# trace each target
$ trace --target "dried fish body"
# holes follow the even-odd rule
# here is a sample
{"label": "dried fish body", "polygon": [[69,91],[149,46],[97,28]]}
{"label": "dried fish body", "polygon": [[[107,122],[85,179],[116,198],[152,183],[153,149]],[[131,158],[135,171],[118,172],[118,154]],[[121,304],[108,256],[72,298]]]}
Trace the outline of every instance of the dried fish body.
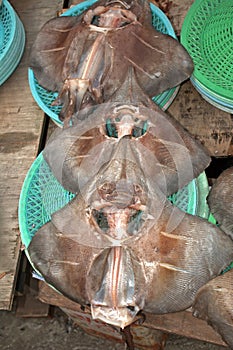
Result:
{"label": "dried fish body", "polygon": [[[138,224],[134,226],[134,231],[130,229],[130,215],[125,221],[127,211],[132,214],[130,206],[122,208],[115,199],[101,200],[101,210],[107,218],[107,222],[100,222],[97,215],[96,202],[87,203],[81,194],[66,206],[54,214],[51,222],[42,227],[33,238],[29,248],[29,253],[34,265],[41,273],[47,282],[51,284],[60,292],[71,299],[83,305],[91,304],[93,317],[97,317],[109,323],[123,328],[133,322],[139,309],[158,314],[180,311],[192,305],[197,291],[211,279],[217,276],[233,258],[233,242],[220,229],[204,220],[184,213],[170,204],[161,196],[151,193],[151,199],[147,198]],[[121,229],[117,236],[112,235],[117,232],[117,222],[121,219]],[[157,208],[162,208],[158,215]]]}
{"label": "dried fish body", "polygon": [[[153,110],[146,107],[133,104],[108,103],[99,105],[85,111],[85,119],[65,130],[57,130],[44,149],[43,154],[53,173],[64,188],[74,193],[80,192],[91,178],[98,182],[98,176],[102,177],[108,172],[116,175],[118,171],[113,164],[116,157],[134,164],[136,169],[142,169],[148,182],[154,187],[159,187],[166,196],[174,193],[200,174],[209,164],[210,158],[201,144],[197,143],[177,122],[154,105]],[[100,168],[105,169],[97,176]],[[128,177],[133,176],[129,172]]]}
{"label": "dried fish body", "polygon": [[210,325],[214,328],[214,330],[220,334],[222,338],[231,349],[233,349],[233,281],[233,269],[221,275],[212,280],[201,288],[197,293],[193,307],[193,314],[194,316],[204,320]]}
{"label": "dried fish body", "polygon": [[233,167],[231,167],[222,172],[222,173],[216,181],[213,186],[208,197],[208,203],[210,207],[212,213],[218,222],[222,230],[227,234],[233,239],[233,180]]}
{"label": "dried fish body", "polygon": [[93,317],[123,328],[133,322],[139,310],[160,314],[183,310],[194,304],[195,315],[205,319],[219,332],[227,343],[232,347],[232,318],[230,305],[232,304],[232,271],[215,278],[233,259],[233,242],[223,231],[232,237],[232,213],[215,203],[222,183],[229,184],[230,190],[221,193],[232,204],[232,175],[218,181],[209,198],[210,206],[220,223],[222,230],[204,220],[184,213],[167,201],[167,195],[174,193],[203,171],[209,163],[210,159],[203,147],[192,139],[179,124],[152,104],[149,98],[169,88],[177,85],[191,75],[193,67],[190,57],[181,45],[173,39],[156,32],[149,22],[150,15],[148,3],[144,1],[117,1],[117,5],[103,0],[79,17],[65,17],[52,20],[45,24],[38,36],[32,52],[31,66],[40,84],[51,91],[59,91],[58,102],[64,102],[61,118],[65,120],[65,127],[73,117],[73,127],[55,133],[44,150],[44,156],[58,181],[67,189],[78,194],[71,202],[52,216],[52,220],[41,228],[33,238],[29,247],[29,254],[34,265],[47,281],[63,294],[78,303],[91,306]]}
{"label": "dried fish body", "polygon": [[[154,110],[132,104],[109,103],[92,107],[88,116],[83,121],[77,121],[73,127],[57,131],[46,147],[44,154],[57,178],[70,189],[76,189],[77,195],[69,204],[54,214],[51,221],[39,230],[29,246],[29,253],[34,266],[44,276],[45,280],[70,299],[82,305],[91,305],[92,316],[110,324],[124,328],[134,321],[139,310],[160,314],[183,310],[189,307],[195,302],[195,308],[199,310],[199,295],[201,306],[207,307],[202,296],[211,293],[215,278],[233,259],[233,242],[222,230],[202,219],[186,214],[170,204],[167,200],[167,195],[173,188],[174,178],[170,177],[170,164],[177,165],[181,162],[176,170],[181,178],[177,184],[190,177],[184,165],[184,154],[189,154],[185,164],[191,163],[192,173],[203,171],[198,160],[203,159],[203,169],[210,160],[203,148],[199,145],[171,118],[156,108]],[[210,313],[205,316],[230,345],[231,341],[228,322],[224,315],[227,310],[220,302],[215,317]],[[163,156],[168,149],[171,159]],[[160,146],[156,148],[156,142],[160,142]],[[165,159],[167,164],[160,164]],[[164,183],[160,182],[163,175]]]}
{"label": "dried fish body", "polygon": [[[66,206],[52,215],[52,221],[41,228],[34,237],[29,247],[29,253],[33,263],[49,283],[66,296],[83,305],[90,304],[93,317],[123,328],[133,322],[139,310],[160,314],[183,310],[192,305],[197,291],[222,271],[233,258],[233,242],[217,227],[200,218],[186,214],[170,204],[167,200],[167,193],[159,182],[162,172],[156,172],[157,162],[152,166],[154,158],[145,158],[146,152],[142,152],[146,146],[142,142],[143,137],[148,138],[148,144],[156,150],[147,133],[149,129],[143,130],[145,122],[153,130],[152,135],[164,145],[170,144],[174,152],[175,165],[179,147],[183,158],[183,148],[191,152],[193,165],[196,153],[195,146],[208,163],[209,157],[182,129],[176,128],[176,124],[158,109],[157,113],[145,107],[110,103],[91,108],[93,115],[65,130],[59,130],[59,135],[53,136],[44,152],[47,160],[55,174],[54,164],[58,165],[58,170],[62,172],[66,167],[64,179],[69,179],[76,187],[80,176],[81,185],[77,190],[77,196]],[[94,127],[94,137],[90,138],[90,126]],[[159,178],[155,180],[151,179],[151,175],[159,174]],[[133,137],[137,126],[142,131]],[[85,152],[84,160],[76,159]],[[112,137],[106,125],[108,119]],[[180,176],[185,167],[180,165]],[[96,152],[91,152],[98,142]],[[57,162],[53,155],[59,155]],[[157,156],[161,154],[160,147]],[[147,171],[148,163],[151,168]]]}
{"label": "dried fish body", "polygon": [[[193,307],[193,314],[197,317],[206,320],[222,337],[225,342],[229,345],[232,350],[233,346],[233,269],[231,269],[205,285],[197,293]],[[212,188],[208,197],[208,203],[212,212],[217,220],[219,226],[229,237],[233,238],[233,167],[230,167],[221,173],[221,174],[212,187]]]}
{"label": "dried fish body", "polygon": [[[192,60],[183,47],[174,39],[167,35],[162,34],[154,30],[145,20],[149,18],[148,5],[145,1],[132,2],[128,9],[123,8],[119,9],[121,3],[117,6],[104,3],[96,8],[96,4],[82,16],[74,17],[62,17],[51,20],[45,24],[39,33],[33,46],[30,65],[34,72],[36,77],[41,85],[48,90],[59,91],[58,103],[64,103],[61,113],[61,119],[66,118],[66,127],[73,114],[80,110],[81,106],[108,101],[111,97],[123,83],[128,71],[129,67],[133,67],[140,86],[151,97],[179,84],[191,75],[193,68]],[[92,24],[91,18],[98,18],[99,22]],[[145,16],[140,15],[145,12]]]}

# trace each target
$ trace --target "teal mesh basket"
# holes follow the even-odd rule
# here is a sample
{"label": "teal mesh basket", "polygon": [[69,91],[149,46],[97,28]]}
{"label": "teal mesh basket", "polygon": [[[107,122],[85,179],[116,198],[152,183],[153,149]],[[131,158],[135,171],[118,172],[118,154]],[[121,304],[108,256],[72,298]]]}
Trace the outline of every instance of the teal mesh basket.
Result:
{"label": "teal mesh basket", "polygon": [[[19,202],[19,222],[22,241],[26,248],[28,247],[32,238],[40,228],[46,223],[51,220],[51,215],[58,210],[67,204],[75,195],[65,190],[56,179],[53,175],[48,165],[44,159],[42,153],[41,153],[33,163],[25,179],[22,189]],[[199,177],[193,180],[185,187],[174,195],[170,197],[171,202],[182,210],[191,214],[200,216],[204,218],[209,218],[209,209],[207,205],[206,198],[209,191],[208,183],[205,173],[202,173]]]}
{"label": "teal mesh basket", "polygon": [[193,76],[211,92],[215,93],[220,100],[225,98],[231,101],[233,106],[233,0],[196,0],[191,7],[183,23],[181,34],[181,42],[187,50],[192,58],[194,63],[194,71]]}
{"label": "teal mesh basket", "polygon": [[7,0],[3,0],[2,4],[0,6],[0,86],[4,83],[14,71],[18,65],[24,51],[25,43],[25,33],[23,25],[13,8]]}
{"label": "teal mesh basket", "polygon": [[[58,116],[61,110],[62,106],[51,106],[52,102],[58,97],[58,93],[49,91],[40,86],[37,81],[32,70],[29,68],[28,75],[29,84],[33,97],[39,106],[54,122],[60,126],[63,125]],[[165,34],[167,34],[175,38],[176,36],[172,26],[170,22],[166,16],[159,8],[152,4],[150,4],[151,9],[152,13],[152,22],[155,29]],[[180,87],[174,87],[151,99],[157,104],[164,110],[168,108],[174,99]],[[90,0],[81,3],[71,8],[64,13],[63,16],[78,16],[96,2],[96,0]]]}

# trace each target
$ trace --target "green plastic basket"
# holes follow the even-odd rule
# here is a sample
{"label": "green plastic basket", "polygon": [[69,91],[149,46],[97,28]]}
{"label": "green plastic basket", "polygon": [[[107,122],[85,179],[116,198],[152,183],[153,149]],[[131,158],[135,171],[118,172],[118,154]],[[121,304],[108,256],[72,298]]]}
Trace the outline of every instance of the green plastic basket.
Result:
{"label": "green plastic basket", "polygon": [[[62,106],[52,106],[52,102],[58,97],[58,93],[49,91],[40,86],[34,75],[33,71],[29,68],[28,74],[28,78],[29,84],[33,97],[39,106],[57,125],[62,126],[63,124],[60,120],[58,116],[61,110]],[[164,34],[168,34],[174,38],[176,37],[174,30],[170,22],[166,16],[159,8],[152,4],[150,4],[152,15],[152,23],[155,29],[159,31]],[[178,92],[179,87],[175,87],[170,89],[169,89],[158,95],[152,98],[152,99],[161,109],[166,110],[170,105],[174,99]],[[63,16],[78,16],[96,2],[96,0],[88,0],[90,1],[85,1],[71,8],[64,13]]]}
{"label": "green plastic basket", "polygon": [[193,76],[208,89],[218,95],[221,100],[221,97],[230,99],[233,103],[233,0],[196,0],[189,10],[182,27],[181,36],[181,42],[187,50],[192,58],[195,66]]}
{"label": "green plastic basket", "polygon": [[[44,159],[42,153],[41,153],[33,163],[25,179],[22,189],[19,202],[19,223],[22,241],[26,248],[28,247],[32,238],[41,227],[46,223],[51,220],[51,215],[58,210],[67,204],[75,195],[65,190],[56,179],[53,175],[48,165]],[[182,210],[191,214],[200,216],[204,218],[209,218],[209,209],[206,201],[206,197],[209,191],[208,183],[205,173],[202,173],[198,178],[193,180],[184,188],[169,198],[174,204]]]}

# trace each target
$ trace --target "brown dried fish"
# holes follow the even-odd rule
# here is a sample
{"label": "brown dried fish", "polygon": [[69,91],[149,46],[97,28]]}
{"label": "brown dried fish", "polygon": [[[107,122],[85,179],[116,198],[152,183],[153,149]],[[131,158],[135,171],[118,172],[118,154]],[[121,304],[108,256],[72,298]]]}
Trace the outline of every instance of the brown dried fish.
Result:
{"label": "brown dried fish", "polygon": [[215,329],[215,331],[219,333],[228,346],[233,350],[233,269],[214,279],[202,287],[197,293],[193,307],[193,312],[194,316],[204,320]]}
{"label": "brown dried fish", "polygon": [[140,176],[133,174],[127,163],[133,163],[136,170],[140,174],[142,169],[147,182],[160,188],[165,195],[170,195],[176,192],[201,173],[209,164],[210,158],[201,144],[197,143],[174,119],[170,117],[153,104],[153,109],[133,104],[121,104],[116,102],[99,105],[85,111],[85,119],[65,130],[58,129],[49,141],[44,150],[43,154],[54,175],[66,189],[74,193],[81,191],[89,180],[93,179],[97,182],[108,173],[109,178],[117,176],[121,169],[114,165],[115,159],[120,159],[125,162],[125,176],[131,178]]}
{"label": "brown dried fish", "polygon": [[[159,33],[152,29],[148,2],[141,0],[119,2],[100,1],[79,17],[63,17],[51,20],[43,27],[37,38],[32,51],[31,66],[39,83],[47,89],[60,92],[56,103],[63,103],[61,117],[67,127],[72,117],[73,127],[55,131],[43,153],[55,177],[67,190],[76,193],[76,197],[63,208],[52,215],[51,221],[42,227],[33,238],[28,249],[30,257],[35,267],[53,287],[72,300],[82,305],[90,305],[93,317],[123,328],[131,324],[140,310],[160,314],[179,311],[194,305],[194,315],[207,320],[222,336],[229,345],[233,347],[232,330],[232,271],[216,278],[233,259],[233,242],[224,232],[232,237],[232,210],[233,170],[228,170],[216,183],[208,199],[212,211],[219,222],[220,228],[202,219],[182,212],[167,200],[167,196],[176,192],[201,173],[209,164],[210,158],[203,147],[198,143],[172,118],[163,112],[150,101],[151,97],[180,83],[191,75],[193,67],[190,57],[181,45],[170,37]],[[172,2],[167,1],[167,11]]]}
{"label": "brown dried fish", "polygon": [[211,209],[211,211],[214,216],[219,223],[222,230],[226,233],[233,239],[233,167],[231,167],[222,172],[222,173],[218,178],[214,184],[208,197],[208,203]]}
{"label": "brown dried fish", "polygon": [[147,1],[137,0],[125,4],[120,1],[110,5],[105,1],[95,4],[81,16],[75,17],[61,17],[53,19],[46,23],[39,33],[33,46],[30,64],[39,83],[46,89],[60,92],[56,103],[63,103],[63,108],[60,116],[62,120],[66,119],[66,125],[73,114],[80,110],[81,105],[85,105],[107,101],[123,83],[129,67],[133,67],[139,84],[144,91],[151,97],[179,84],[191,75],[193,68],[192,60],[183,47],[173,38],[155,31],[151,24],[151,15]]}
{"label": "brown dried fish", "polygon": [[[193,308],[194,312],[194,316],[206,320],[222,337],[225,342],[229,345],[232,350],[233,346],[233,268],[231,270],[218,277],[201,288],[197,294]],[[213,186],[208,197],[208,201],[211,211],[218,222],[219,227],[228,235],[233,239],[233,167],[231,167],[222,172],[222,173],[216,181]]]}
{"label": "brown dried fish", "polygon": [[[91,304],[92,316],[122,328],[133,322],[139,310],[160,314],[183,310],[191,306],[193,302],[198,289],[221,272],[233,258],[233,242],[220,229],[204,220],[184,213],[167,202],[161,194],[150,192],[145,203],[140,205],[138,211],[134,203],[122,208],[116,198],[122,194],[117,192],[115,198],[103,198],[97,196],[98,188],[92,194],[96,200],[86,200],[81,193],[70,203],[52,216],[52,221],[41,228],[33,238],[29,247],[30,257],[35,267],[44,276],[45,280],[63,294],[72,300],[82,305]],[[105,221],[100,222],[100,215],[105,216]],[[88,189],[96,186],[89,184]],[[116,184],[121,183],[121,178]]]}
{"label": "brown dried fish", "polygon": [[[167,200],[167,194],[174,190],[174,183],[183,186],[183,179],[190,181],[186,164],[189,157],[194,168],[197,160],[203,157],[203,167],[209,162],[209,158],[201,147],[179,126],[159,109],[155,111],[145,107],[115,103],[92,107],[92,114],[72,127],[65,130],[59,130],[59,135],[54,135],[44,151],[45,156],[54,172],[61,183],[65,182],[69,190],[76,188],[77,196],[66,206],[52,215],[52,221],[41,228],[34,237],[29,247],[29,253],[33,263],[49,283],[72,300],[84,305],[90,304],[93,317],[123,328],[133,322],[138,312],[142,310],[158,314],[179,311],[191,306],[198,290],[223,270],[233,258],[233,242],[217,227],[200,218],[186,214],[170,204]],[[179,182],[173,180],[176,169],[180,177]],[[169,191],[160,180],[163,174]],[[171,171],[173,165],[179,165],[179,156],[182,163]],[[165,155],[169,149],[171,159]],[[143,129],[146,121],[149,129]],[[198,166],[198,172],[204,170]],[[56,168],[62,172],[58,175]],[[154,147],[158,141],[159,147]],[[154,157],[148,158],[154,152]]]}

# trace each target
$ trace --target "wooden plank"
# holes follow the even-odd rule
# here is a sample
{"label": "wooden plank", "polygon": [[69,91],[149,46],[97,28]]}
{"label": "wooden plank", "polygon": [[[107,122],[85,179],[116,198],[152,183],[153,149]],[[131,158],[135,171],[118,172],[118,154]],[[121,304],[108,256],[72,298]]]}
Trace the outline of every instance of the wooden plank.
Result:
{"label": "wooden plank", "polygon": [[[145,313],[145,320],[142,325],[147,328],[156,330],[160,330],[164,332],[172,333],[191,338],[213,343],[220,345],[226,346],[226,345],[221,338],[206,322],[199,319],[193,317],[191,311],[184,311],[180,312],[162,315],[156,315]],[[40,300],[46,303],[60,307],[60,308],[65,309],[78,313],[81,315],[90,314],[90,311],[88,307],[83,310],[80,305],[70,300],[59,293],[42,281],[39,281],[39,294],[38,296]]]}
{"label": "wooden plank", "polygon": [[26,282],[24,286],[24,291],[23,295],[19,296],[16,297],[16,316],[19,317],[47,317],[49,314],[50,305],[42,302],[38,299],[39,285],[39,280],[35,278],[31,275],[29,279],[30,280]]}
{"label": "wooden plank", "polygon": [[158,315],[146,314],[146,319],[144,325],[149,328],[156,329],[190,338],[212,343],[223,346],[228,346],[223,341],[219,334],[218,334],[204,321],[193,317],[191,312],[187,311],[182,311],[180,312],[162,315]]}
{"label": "wooden plank", "polygon": [[232,154],[233,126],[233,120],[230,114],[223,111],[213,106],[203,99],[201,96],[192,85],[190,81],[183,83],[178,94],[170,107],[169,106],[168,112],[183,125],[185,129],[187,129],[194,138],[202,142],[209,151],[211,156],[219,157],[222,156],[227,156]]}
{"label": "wooden plank", "polygon": [[[70,300],[46,285],[44,282],[40,282],[39,298],[44,301],[48,300],[48,302],[53,304],[59,306],[64,313],[73,321],[73,326],[77,326],[82,328],[88,334],[113,340],[116,342],[123,342],[124,336],[120,329],[112,326],[106,323],[91,317],[90,307],[83,308],[78,304]],[[146,328],[142,325],[138,324],[132,324],[130,328],[130,332],[132,336],[135,347],[146,350],[152,349],[156,350],[160,350],[164,349],[165,342],[167,338],[167,334],[159,330]]]}
{"label": "wooden plank", "polygon": [[58,0],[50,2],[43,0],[35,2],[28,0],[11,0],[10,2],[15,9],[24,25],[26,36],[26,43],[24,55],[18,67],[12,75],[0,88],[0,162],[1,166],[0,179],[0,218],[1,222],[0,239],[0,309],[10,309],[12,304],[14,288],[16,279],[18,263],[20,252],[20,239],[17,213],[19,196],[24,179],[30,166],[37,154],[44,114],[33,99],[28,85],[27,76],[27,70],[31,46],[37,33],[45,21],[55,16],[57,12],[62,6],[62,1]]}

